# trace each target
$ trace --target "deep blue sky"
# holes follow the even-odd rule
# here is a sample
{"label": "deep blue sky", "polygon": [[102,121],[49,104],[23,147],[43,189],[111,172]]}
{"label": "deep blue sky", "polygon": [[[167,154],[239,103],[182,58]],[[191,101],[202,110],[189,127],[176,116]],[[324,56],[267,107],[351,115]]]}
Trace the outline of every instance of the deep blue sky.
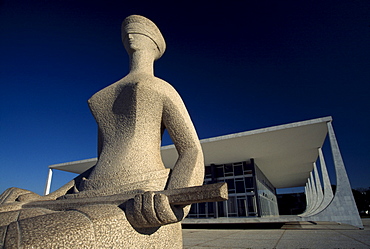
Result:
{"label": "deep blue sky", "polygon": [[[96,124],[89,111],[86,101],[94,93],[123,77],[128,71],[128,58],[120,40],[120,28],[122,20],[130,14],[140,14],[152,19],[160,28],[167,42],[167,50],[164,56],[156,62],[155,73],[172,84],[184,99],[197,130],[200,138],[205,138],[332,115],[333,124],[353,188],[370,186],[370,114],[369,86],[370,80],[370,1],[197,1],[191,2],[175,1],[164,4],[159,2],[124,1],[34,0],[2,0],[0,4],[0,139],[0,192],[12,186],[29,189],[41,194],[45,183],[48,165],[89,158],[96,156]],[[54,189],[73,176],[59,172],[55,176]],[[166,137],[164,144],[171,143]]]}

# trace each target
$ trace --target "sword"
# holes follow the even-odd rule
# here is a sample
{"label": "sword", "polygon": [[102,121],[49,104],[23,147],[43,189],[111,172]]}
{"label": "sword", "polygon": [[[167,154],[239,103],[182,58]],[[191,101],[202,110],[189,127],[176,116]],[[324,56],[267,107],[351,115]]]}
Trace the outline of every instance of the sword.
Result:
{"label": "sword", "polygon": [[[224,201],[228,199],[228,192],[227,185],[224,181],[220,183],[210,184],[206,185],[159,191],[153,191],[157,193],[165,194],[168,198],[170,204],[175,205],[187,205],[196,203],[211,202]],[[21,208],[44,208],[56,211],[61,211],[75,208],[87,205],[108,204],[120,206],[130,199],[134,198],[135,194],[115,194],[115,195],[91,197],[51,200],[39,201],[35,201],[24,204]]]}

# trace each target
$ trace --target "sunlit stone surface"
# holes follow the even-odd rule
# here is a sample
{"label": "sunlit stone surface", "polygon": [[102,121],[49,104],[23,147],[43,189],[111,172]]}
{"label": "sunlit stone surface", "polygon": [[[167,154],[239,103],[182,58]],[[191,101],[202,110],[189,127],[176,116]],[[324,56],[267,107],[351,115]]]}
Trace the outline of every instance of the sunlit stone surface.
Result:
{"label": "sunlit stone surface", "polygon": [[[182,205],[170,205],[166,194],[156,194],[152,191],[168,190],[189,187],[203,184],[204,166],[202,150],[195,130],[184,104],[175,89],[168,83],[154,76],[153,67],[154,61],[162,56],[167,46],[157,26],[145,17],[133,15],[126,18],[122,25],[122,40],[130,59],[130,72],[125,77],[93,95],[88,102],[92,113],[98,125],[98,161],[96,165],[53,193],[43,197],[26,190],[15,188],[8,189],[0,197],[0,247],[9,248],[163,248],[182,248],[182,235],[180,222],[186,215],[190,206]],[[161,137],[166,128],[177,149],[179,157],[172,171],[164,167],[160,154]],[[58,198],[67,203],[78,203],[72,208],[49,209],[47,205],[36,207],[31,204],[41,200],[54,200]],[[100,203],[110,195],[130,195],[134,197],[119,205]],[[86,198],[94,198],[100,202],[86,204]]]}

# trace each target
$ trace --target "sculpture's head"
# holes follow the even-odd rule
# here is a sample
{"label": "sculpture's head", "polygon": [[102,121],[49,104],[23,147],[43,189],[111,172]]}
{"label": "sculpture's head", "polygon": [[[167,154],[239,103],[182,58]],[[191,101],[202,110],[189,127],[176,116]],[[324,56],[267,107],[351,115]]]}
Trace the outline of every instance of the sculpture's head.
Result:
{"label": "sculpture's head", "polygon": [[163,54],[165,50],[166,46],[165,41],[160,31],[156,25],[150,20],[142,16],[138,15],[130,15],[123,21],[121,30],[122,32],[122,40],[124,44],[129,34],[138,34],[143,35],[151,39],[152,42],[156,45],[157,51],[155,59],[159,59]]}

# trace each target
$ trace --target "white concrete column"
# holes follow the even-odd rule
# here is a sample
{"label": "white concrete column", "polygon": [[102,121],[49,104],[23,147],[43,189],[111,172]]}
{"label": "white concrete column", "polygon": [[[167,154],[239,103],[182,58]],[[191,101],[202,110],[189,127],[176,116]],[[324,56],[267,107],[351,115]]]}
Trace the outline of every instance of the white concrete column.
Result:
{"label": "white concrete column", "polygon": [[309,198],[309,208],[306,213],[306,214],[309,213],[312,207],[313,203],[313,194],[312,190],[311,181],[309,177],[308,182]]}
{"label": "white concrete column", "polygon": [[309,194],[310,196],[308,185],[308,181],[305,186],[305,191],[306,203],[306,207],[303,213],[299,214],[298,216],[304,217],[307,212],[309,209],[309,201],[310,203]]}
{"label": "white concrete column", "polygon": [[307,206],[305,212],[300,216],[305,217],[309,215],[310,215],[315,204],[315,199],[316,197],[314,193],[314,187],[312,179],[312,172],[310,172],[310,177],[308,178],[307,187],[308,185],[307,198]]}
{"label": "white concrete column", "polygon": [[333,158],[336,174],[336,185],[337,185],[335,194],[341,194],[342,192],[351,196],[353,196],[352,193],[350,184],[346,170],[344,164],[339,148],[337,141],[331,122],[328,122],[328,130],[330,143],[332,151]]}
{"label": "white concrete column", "polygon": [[52,169],[49,168],[48,175],[44,191],[44,195],[46,195],[50,193],[50,191],[52,176],[53,172]]}
{"label": "white concrete column", "polygon": [[306,208],[304,213],[308,210],[309,204],[309,193],[308,184],[307,182],[305,187],[306,201]]}
{"label": "white concrete column", "polygon": [[323,200],[316,212],[318,213],[325,209],[330,203],[334,197],[327,169],[323,153],[321,148],[318,149],[319,154],[321,170],[323,182],[323,186],[324,192]]}
{"label": "white concrete column", "polygon": [[312,199],[312,205],[310,209],[308,214],[306,215],[310,215],[313,212],[315,207],[316,207],[318,201],[318,197],[317,192],[316,185],[313,175],[313,171],[311,171],[310,174],[311,187]]}
{"label": "white concrete column", "polygon": [[348,177],[341,154],[339,148],[335,134],[331,122],[327,122],[328,134],[332,152],[335,171],[336,173],[336,183],[337,185],[334,197],[327,207],[317,214],[303,219],[305,220],[316,221],[331,221],[340,222],[352,225],[363,229],[363,225],[356,206],[350,184]]}
{"label": "white concrete column", "polygon": [[336,173],[336,190],[335,195],[332,202],[330,206],[335,210],[332,214],[334,216],[340,216],[345,223],[351,224],[359,227],[363,226],[356,206],[351,187],[348,177],[336,138],[333,127],[331,122],[328,122],[327,124],[330,143],[333,157],[334,165]]}
{"label": "white concrete column", "polygon": [[317,201],[315,206],[312,210],[311,215],[315,214],[320,206],[323,200],[323,192],[321,183],[317,168],[316,163],[314,163],[314,176],[316,185]]}

